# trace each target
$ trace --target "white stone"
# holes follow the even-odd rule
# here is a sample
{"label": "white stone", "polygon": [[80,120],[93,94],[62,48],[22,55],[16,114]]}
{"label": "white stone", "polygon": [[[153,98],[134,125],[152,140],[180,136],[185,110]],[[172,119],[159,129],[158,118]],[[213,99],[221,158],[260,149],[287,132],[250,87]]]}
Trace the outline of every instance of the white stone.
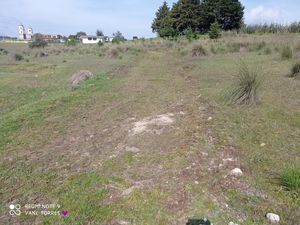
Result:
{"label": "white stone", "polygon": [[198,185],[200,183],[197,181],[195,181],[195,184]]}
{"label": "white stone", "polygon": [[267,213],[266,218],[272,223],[279,223],[280,222],[280,218],[279,215],[272,213]]}
{"label": "white stone", "polygon": [[128,225],[129,223],[129,222],[121,220],[122,221],[118,221],[117,224],[120,225]]}
{"label": "white stone", "polygon": [[239,225],[233,222],[229,222],[228,225]]}
{"label": "white stone", "polygon": [[210,117],[206,120],[210,121],[214,118]]}
{"label": "white stone", "polygon": [[236,168],[232,170],[231,170],[230,174],[234,176],[242,176],[243,174],[242,170],[240,168]]}
{"label": "white stone", "polygon": [[267,145],[265,143],[260,143],[262,144],[259,146],[263,147]]}

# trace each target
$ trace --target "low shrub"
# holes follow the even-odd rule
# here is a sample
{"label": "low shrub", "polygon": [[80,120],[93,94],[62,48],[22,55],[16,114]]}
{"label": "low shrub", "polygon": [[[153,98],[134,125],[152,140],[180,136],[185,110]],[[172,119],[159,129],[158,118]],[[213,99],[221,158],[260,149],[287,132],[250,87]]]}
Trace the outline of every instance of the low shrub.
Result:
{"label": "low shrub", "polygon": [[14,59],[17,61],[22,61],[24,58],[22,55],[17,53],[17,54],[14,55]]}
{"label": "low shrub", "polygon": [[300,75],[300,61],[299,61],[295,63],[294,63],[292,67],[290,77],[295,77],[299,75]]}
{"label": "low shrub", "polygon": [[47,46],[49,44],[43,39],[42,35],[38,34],[36,34],[35,36],[34,34],[33,40],[29,45],[30,48],[43,48]]}
{"label": "low shrub", "polygon": [[193,57],[206,56],[207,54],[207,52],[205,48],[201,45],[196,45],[198,46],[194,46],[192,49],[192,55]]}
{"label": "low shrub", "polygon": [[293,51],[291,47],[287,45],[288,46],[284,46],[282,49],[281,53],[281,57],[283,60],[290,59],[293,57]]}
{"label": "low shrub", "polygon": [[0,48],[0,55],[7,55],[8,53],[8,51],[2,48]]}
{"label": "low shrub", "polygon": [[281,185],[285,187],[287,190],[292,191],[300,191],[300,169],[293,167],[287,167],[289,168],[285,168],[282,174],[280,179],[281,183]]}
{"label": "low shrub", "polygon": [[219,23],[217,21],[213,23],[212,23],[209,30],[208,34],[209,34],[210,39],[215,39],[215,40],[220,38],[221,36],[221,31]]}
{"label": "low shrub", "polygon": [[259,99],[257,93],[259,89],[260,85],[259,74],[258,69],[251,69],[243,62],[242,62],[239,67],[239,72],[234,83],[232,87],[229,91],[227,97],[230,103],[240,105],[250,105],[258,103]]}

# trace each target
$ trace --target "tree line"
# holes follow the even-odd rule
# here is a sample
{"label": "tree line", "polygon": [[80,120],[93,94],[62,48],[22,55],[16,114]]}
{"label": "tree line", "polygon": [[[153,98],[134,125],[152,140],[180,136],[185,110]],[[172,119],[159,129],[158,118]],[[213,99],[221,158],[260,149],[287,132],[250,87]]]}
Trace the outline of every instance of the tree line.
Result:
{"label": "tree line", "polygon": [[300,33],[300,22],[295,22],[288,25],[276,24],[275,23],[269,24],[250,25],[244,25],[241,29],[241,30],[243,33],[252,34],[259,33],[257,34],[266,33]]}
{"label": "tree line", "polygon": [[179,35],[184,35],[188,32],[201,33],[208,33],[213,23],[214,26],[218,25],[221,29],[226,31],[234,29],[239,30],[243,25],[244,7],[239,0],[180,0],[173,4],[172,8],[169,7],[166,1],[163,4],[157,11],[151,27],[153,32],[157,33],[161,37],[173,37]]}

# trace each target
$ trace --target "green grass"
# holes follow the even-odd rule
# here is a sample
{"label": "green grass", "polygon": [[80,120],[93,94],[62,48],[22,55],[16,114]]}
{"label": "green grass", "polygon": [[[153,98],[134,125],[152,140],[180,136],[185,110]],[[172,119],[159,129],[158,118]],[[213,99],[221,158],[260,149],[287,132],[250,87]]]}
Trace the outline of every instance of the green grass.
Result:
{"label": "green grass", "polygon": [[293,56],[293,52],[292,48],[288,45],[287,45],[283,47],[281,53],[281,57],[283,60],[287,60],[292,58]]}
{"label": "green grass", "polygon": [[281,184],[290,191],[299,191],[300,189],[300,169],[298,168],[293,167],[289,167],[284,170],[281,176]]}
{"label": "green grass", "polygon": [[[207,217],[214,223],[227,224],[231,221],[246,225],[267,224],[265,214],[270,211],[280,214],[283,224],[289,224],[289,217],[294,216],[297,222],[297,215],[293,213],[300,207],[299,190],[299,169],[285,169],[287,165],[298,165],[300,142],[299,82],[287,78],[286,74],[291,73],[291,60],[280,60],[280,47],[300,42],[297,35],[238,35],[234,37],[223,37],[219,42],[212,42],[206,36],[190,43],[183,38],[175,42],[157,39],[131,43],[127,42],[114,47],[108,44],[102,47],[79,45],[75,46],[49,45],[45,49],[49,57],[39,57],[40,51],[36,49],[29,49],[27,45],[1,44],[0,48],[5,49],[9,54],[0,54],[0,174],[1,188],[0,216],[4,224],[36,224],[113,224],[119,221],[127,221],[133,224],[185,224],[189,218],[200,218]],[[16,201],[23,205],[27,203],[58,203],[71,214],[68,218],[54,217],[36,218],[23,215],[16,220],[5,215],[8,203]],[[129,136],[133,123],[147,117],[173,112],[177,121],[158,135],[149,132],[142,136]],[[237,90],[237,99],[261,100],[254,108],[226,104],[223,97],[230,87]],[[85,68],[98,75],[93,79],[86,81],[76,90],[71,89],[69,81],[72,73]],[[246,174],[226,189],[222,186],[227,180],[225,176],[234,166],[241,166]],[[238,163],[227,167],[217,167],[225,156],[238,158]],[[236,83],[237,62],[241,60],[247,65],[240,72],[242,79]],[[15,61],[13,55],[21,52],[30,62]],[[126,152],[121,144],[141,149],[138,153]],[[137,184],[143,183],[127,196],[122,196],[123,191]],[[282,170],[280,182],[276,183],[274,177]],[[251,70],[257,67],[262,68],[263,73]],[[193,57],[193,49],[199,47],[194,55],[203,57]],[[187,170],[187,166],[192,166],[191,171]],[[206,121],[211,116],[214,120]]]}

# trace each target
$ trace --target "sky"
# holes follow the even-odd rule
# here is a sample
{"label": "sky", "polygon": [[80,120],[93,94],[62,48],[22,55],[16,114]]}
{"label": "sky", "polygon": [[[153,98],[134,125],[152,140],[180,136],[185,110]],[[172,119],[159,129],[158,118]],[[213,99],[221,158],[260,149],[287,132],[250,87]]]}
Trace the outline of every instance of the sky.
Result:
{"label": "sky", "polygon": [[[0,0],[0,35],[18,36],[18,26],[21,22],[27,29],[30,25],[35,33],[68,35],[75,34],[79,31],[83,31],[90,35],[94,34],[98,28],[103,31],[105,35],[111,36],[116,31],[121,31],[126,38],[130,39],[134,36],[143,37],[155,37],[151,30],[151,24],[157,10],[164,0],[109,0],[107,1],[99,0],[7,0]],[[287,24],[296,21],[300,21],[300,0],[240,0],[245,7],[245,21],[247,24],[266,23],[276,22],[277,23]],[[168,0],[169,7],[177,0]]]}

